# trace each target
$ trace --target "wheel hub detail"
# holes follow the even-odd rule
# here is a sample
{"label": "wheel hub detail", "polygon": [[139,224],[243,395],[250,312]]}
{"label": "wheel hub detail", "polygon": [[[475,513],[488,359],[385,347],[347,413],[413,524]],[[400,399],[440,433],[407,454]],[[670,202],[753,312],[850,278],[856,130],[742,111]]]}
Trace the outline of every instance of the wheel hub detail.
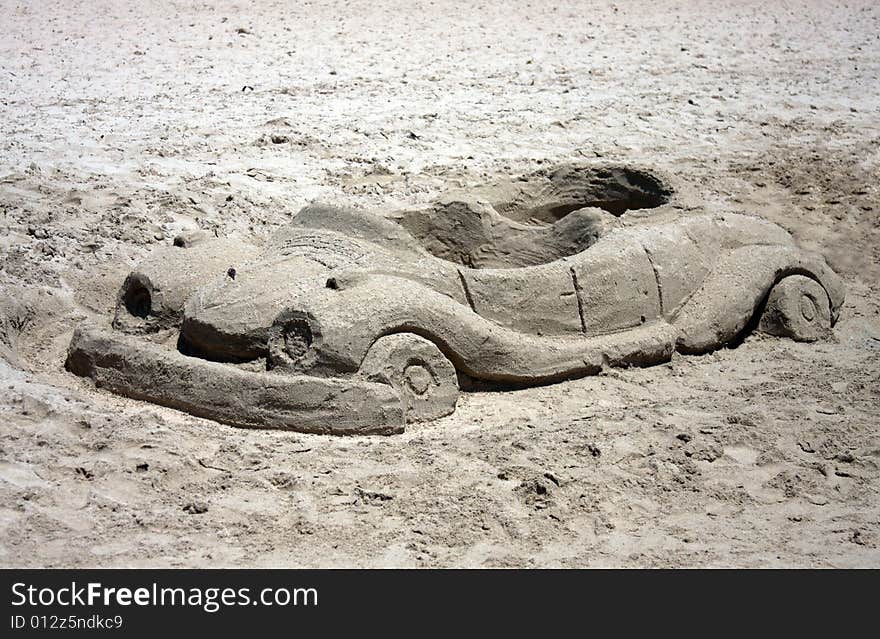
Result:
{"label": "wheel hub detail", "polygon": [[816,316],[816,307],[814,302],[808,295],[803,295],[800,304],[800,311],[803,318],[809,322],[812,322]]}
{"label": "wheel hub detail", "polygon": [[407,367],[405,373],[406,385],[417,395],[424,395],[429,388],[432,381],[432,377],[429,371],[421,364],[414,364]]}

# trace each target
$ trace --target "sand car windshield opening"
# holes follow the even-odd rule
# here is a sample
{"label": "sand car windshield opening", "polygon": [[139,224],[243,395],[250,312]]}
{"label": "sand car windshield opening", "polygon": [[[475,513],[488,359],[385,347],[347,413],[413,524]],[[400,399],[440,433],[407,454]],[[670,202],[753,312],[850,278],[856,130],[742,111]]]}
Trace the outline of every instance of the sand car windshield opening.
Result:
{"label": "sand car windshield opening", "polygon": [[567,165],[548,172],[541,172],[489,186],[479,187],[445,199],[425,209],[406,212],[399,221],[433,256],[472,268],[516,268],[544,264],[586,250],[608,231],[618,225],[618,218],[628,211],[657,208],[669,202],[673,191],[662,180],[647,171],[626,167],[600,167]]}

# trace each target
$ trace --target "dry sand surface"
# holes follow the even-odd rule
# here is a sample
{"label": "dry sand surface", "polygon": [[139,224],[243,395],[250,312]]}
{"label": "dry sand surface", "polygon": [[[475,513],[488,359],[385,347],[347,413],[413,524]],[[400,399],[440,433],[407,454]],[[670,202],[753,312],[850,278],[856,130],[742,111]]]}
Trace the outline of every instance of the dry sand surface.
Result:
{"label": "dry sand surface", "polygon": [[[7,2],[0,9],[0,566],[880,566],[880,5],[872,0],[845,2],[412,2]],[[427,201],[445,190],[567,161],[631,163],[664,171],[713,210],[753,212],[783,225],[805,248],[821,252],[848,284],[848,297],[832,340],[813,345],[753,335],[735,349],[523,391],[466,394],[454,415],[391,437],[342,438],[240,430],[99,391],[62,369],[65,350],[78,320],[108,317],[121,280],[134,263],[187,228],[247,239],[261,238],[313,199],[388,210]]]}

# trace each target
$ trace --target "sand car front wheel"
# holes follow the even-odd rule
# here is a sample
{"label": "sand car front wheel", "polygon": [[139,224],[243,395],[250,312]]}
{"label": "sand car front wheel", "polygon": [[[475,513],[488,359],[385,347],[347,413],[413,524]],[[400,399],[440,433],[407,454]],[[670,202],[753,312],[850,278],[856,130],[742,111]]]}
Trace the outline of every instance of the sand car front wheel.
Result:
{"label": "sand car front wheel", "polygon": [[812,342],[830,335],[832,322],[829,300],[826,291],[817,281],[803,275],[792,275],[781,280],[773,288],[770,293],[758,326],[759,330],[774,335],[788,337],[798,341]]}
{"label": "sand car front wheel", "polygon": [[408,332],[381,337],[371,346],[360,367],[360,372],[367,380],[390,384],[400,395],[407,423],[432,420],[452,413],[455,409],[459,391],[455,368],[433,342]]}

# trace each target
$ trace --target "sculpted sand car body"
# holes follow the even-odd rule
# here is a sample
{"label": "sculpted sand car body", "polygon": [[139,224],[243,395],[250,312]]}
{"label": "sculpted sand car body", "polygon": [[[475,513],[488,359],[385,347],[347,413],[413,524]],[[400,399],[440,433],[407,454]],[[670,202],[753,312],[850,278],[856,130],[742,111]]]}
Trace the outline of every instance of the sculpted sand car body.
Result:
{"label": "sculpted sand car body", "polygon": [[407,421],[431,419],[453,412],[461,384],[528,385],[595,373],[609,365],[647,365],[668,360],[674,351],[700,353],[731,343],[752,328],[801,340],[816,340],[830,331],[843,301],[843,285],[821,258],[799,250],[783,228],[751,216],[691,213],[668,205],[670,190],[658,179],[633,169],[567,167],[520,182],[507,183],[489,191],[452,194],[425,208],[384,217],[364,211],[324,206],[308,206],[261,248],[221,239],[164,251],[132,271],[121,288],[113,332],[83,327],[74,336],[67,367],[118,392],[237,425],[336,433],[398,433]]}

